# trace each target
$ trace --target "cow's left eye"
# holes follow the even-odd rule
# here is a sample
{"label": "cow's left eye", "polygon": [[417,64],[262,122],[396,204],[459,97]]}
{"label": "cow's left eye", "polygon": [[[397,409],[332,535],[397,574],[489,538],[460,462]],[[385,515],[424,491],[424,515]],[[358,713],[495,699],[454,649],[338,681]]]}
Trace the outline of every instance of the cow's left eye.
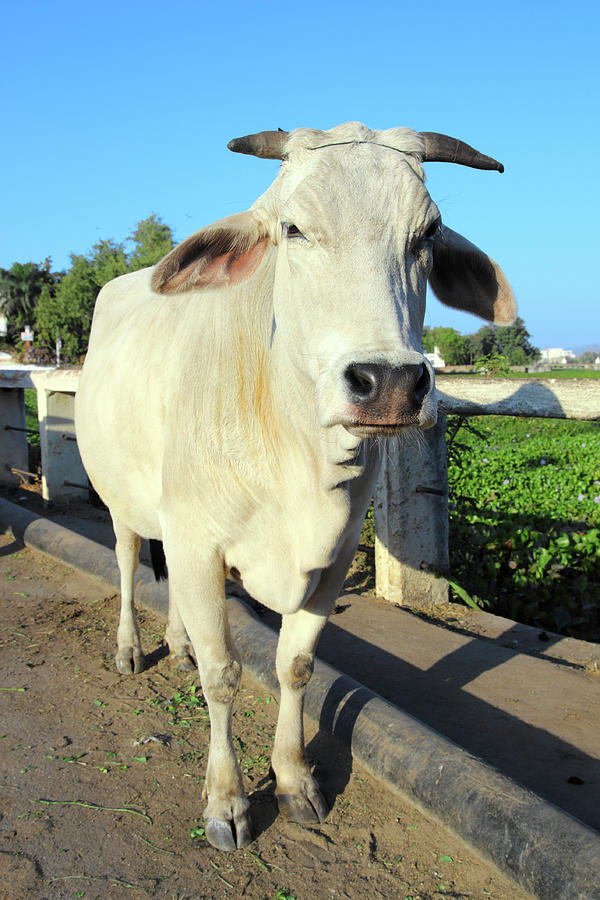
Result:
{"label": "cow's left eye", "polygon": [[424,243],[433,243],[440,224],[438,219],[427,228],[423,238]]}
{"label": "cow's left eye", "polygon": [[414,255],[418,255],[422,250],[431,250],[440,224],[439,220],[436,220],[428,226],[425,232],[414,237],[411,244],[411,251]]}

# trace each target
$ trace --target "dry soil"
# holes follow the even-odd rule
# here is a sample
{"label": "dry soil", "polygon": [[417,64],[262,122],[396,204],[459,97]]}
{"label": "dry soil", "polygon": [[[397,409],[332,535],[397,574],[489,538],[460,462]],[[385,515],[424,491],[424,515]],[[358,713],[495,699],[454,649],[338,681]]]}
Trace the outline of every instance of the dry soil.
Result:
{"label": "dry soil", "polygon": [[222,855],[203,839],[201,794],[209,731],[208,717],[197,678],[173,669],[162,645],[162,624],[147,613],[140,615],[148,668],[140,676],[120,677],[112,664],[119,602],[98,583],[4,536],[0,536],[0,596],[3,604],[0,631],[0,795],[0,898],[26,898],[202,898],[247,897],[256,900],[308,900],[314,898],[393,898],[408,900],[449,897],[518,900],[527,896],[488,864],[480,860],[460,840],[374,781],[354,763],[351,770],[340,762],[347,757],[328,739],[307,727],[309,759],[320,759],[315,771],[333,808],[325,824],[307,828],[285,823],[278,816],[268,767],[277,710],[276,699],[244,683],[236,704],[234,730],[251,803],[255,840],[246,850]]}

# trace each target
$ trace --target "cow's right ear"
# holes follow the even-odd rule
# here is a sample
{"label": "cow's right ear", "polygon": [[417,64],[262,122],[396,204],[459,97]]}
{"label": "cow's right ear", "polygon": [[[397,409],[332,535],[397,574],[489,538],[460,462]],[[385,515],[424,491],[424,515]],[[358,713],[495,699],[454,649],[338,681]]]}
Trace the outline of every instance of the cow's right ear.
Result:
{"label": "cow's right ear", "polygon": [[241,282],[250,276],[261,262],[268,245],[268,235],[265,227],[252,212],[248,211],[218,221],[192,235],[176,247],[156,265],[151,282],[153,291],[163,294],[179,293],[208,288],[220,288]]}

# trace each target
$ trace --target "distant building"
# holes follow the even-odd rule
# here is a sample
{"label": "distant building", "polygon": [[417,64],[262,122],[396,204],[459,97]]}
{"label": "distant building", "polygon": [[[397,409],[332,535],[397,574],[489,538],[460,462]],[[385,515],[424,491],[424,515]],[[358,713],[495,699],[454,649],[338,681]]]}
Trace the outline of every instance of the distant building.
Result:
{"label": "distant building", "polygon": [[445,360],[441,357],[439,349],[437,346],[434,346],[434,351],[431,353],[425,352],[424,355],[426,359],[430,362],[434,369],[439,368],[444,368],[446,365]]}
{"label": "distant building", "polygon": [[576,358],[574,351],[560,348],[550,348],[546,347],[541,353],[541,360],[546,362],[558,364],[565,364]]}
{"label": "distant building", "polygon": [[4,314],[0,313],[0,338],[7,336],[7,322],[6,318]]}

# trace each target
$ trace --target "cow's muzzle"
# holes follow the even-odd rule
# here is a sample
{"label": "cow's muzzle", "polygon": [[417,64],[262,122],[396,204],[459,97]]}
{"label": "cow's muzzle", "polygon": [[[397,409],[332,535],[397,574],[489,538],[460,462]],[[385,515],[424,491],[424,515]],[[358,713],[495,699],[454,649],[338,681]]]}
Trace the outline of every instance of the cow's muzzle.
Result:
{"label": "cow's muzzle", "polygon": [[383,363],[352,363],[347,366],[343,374],[346,393],[348,397],[351,420],[347,427],[355,433],[368,434],[393,434],[415,425],[427,427],[435,423],[435,405],[432,400],[434,385],[434,377],[430,364],[425,360],[421,363],[394,366]]}

